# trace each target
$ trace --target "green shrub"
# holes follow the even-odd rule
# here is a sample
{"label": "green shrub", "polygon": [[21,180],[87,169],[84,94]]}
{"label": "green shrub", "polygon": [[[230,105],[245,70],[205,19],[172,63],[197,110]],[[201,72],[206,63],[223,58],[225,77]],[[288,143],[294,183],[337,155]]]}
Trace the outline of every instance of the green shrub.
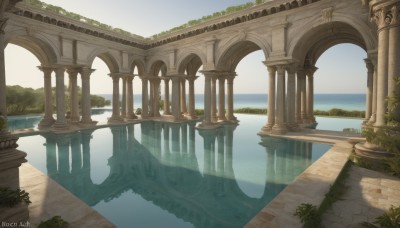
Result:
{"label": "green shrub", "polygon": [[29,196],[29,193],[25,192],[25,191],[20,189],[12,190],[9,188],[0,188],[0,206],[7,207],[12,207],[22,202],[26,202],[24,203],[29,204],[31,203]]}
{"label": "green shrub", "polygon": [[362,225],[363,227],[372,228],[399,228],[400,226],[400,206],[398,207],[394,207],[393,204],[389,210],[389,211],[378,217],[377,217],[373,223],[363,222]]}
{"label": "green shrub", "polygon": [[142,113],[142,109],[141,108],[137,108],[135,112],[136,115],[141,115]]}
{"label": "green shrub", "polygon": [[65,228],[69,226],[68,222],[64,221],[60,216],[55,216],[50,219],[45,221],[42,221],[38,226],[38,228]]}
{"label": "green shrub", "polygon": [[304,228],[317,228],[322,227],[321,222],[321,215],[315,205],[307,204],[303,203],[297,207],[294,215],[298,216],[300,219],[302,223]]}

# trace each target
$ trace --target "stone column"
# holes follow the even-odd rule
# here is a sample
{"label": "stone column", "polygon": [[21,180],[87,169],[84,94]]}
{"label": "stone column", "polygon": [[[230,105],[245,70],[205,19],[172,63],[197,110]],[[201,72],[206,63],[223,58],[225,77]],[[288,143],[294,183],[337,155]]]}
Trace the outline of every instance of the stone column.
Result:
{"label": "stone column", "polygon": [[8,18],[0,18],[0,112],[3,116],[7,116],[6,97],[6,83],[5,62],[5,58],[4,54],[5,46],[4,47],[5,40],[4,38],[5,32],[4,30],[6,26]]}
{"label": "stone column", "polygon": [[307,101],[306,82],[306,74],[305,70],[302,70],[298,72],[298,78],[300,79],[300,83],[301,91],[300,90],[301,96],[301,122],[303,123],[307,123]]}
{"label": "stone column", "polygon": [[175,120],[179,120],[181,117],[181,107],[180,103],[181,99],[180,94],[180,77],[178,76],[173,76],[172,79],[172,113],[174,117]]}
{"label": "stone column", "polygon": [[377,76],[377,109],[375,126],[379,127],[385,125],[385,117],[387,106],[386,101],[386,97],[388,93],[388,63],[389,41],[389,30],[387,26],[386,16],[388,11],[384,8],[383,8],[373,10],[373,13],[378,26],[378,64],[377,69],[378,67]]}
{"label": "stone column", "polygon": [[120,75],[118,74],[110,74],[111,77],[113,81],[113,90],[112,111],[112,115],[108,122],[111,123],[118,123],[123,121],[120,115],[120,111],[119,92],[119,83]]}
{"label": "stone column", "polygon": [[302,101],[301,97],[302,91],[302,82],[303,82],[301,77],[305,75],[304,69],[300,68],[301,69],[297,69],[297,81],[296,100],[296,106],[295,115],[297,125],[302,123],[301,111],[302,109]]}
{"label": "stone column", "polygon": [[277,68],[277,74],[278,72],[277,81],[276,102],[275,124],[274,125],[272,129],[272,133],[275,134],[286,134],[287,130],[287,126],[285,120],[285,70],[286,70],[284,65],[278,65]]}
{"label": "stone column", "polygon": [[372,62],[374,69],[373,75],[372,98],[372,107],[371,116],[368,122],[369,125],[374,125],[374,124],[376,121],[376,117],[377,99],[377,63],[376,59],[374,60],[372,60]]}
{"label": "stone column", "polygon": [[188,78],[189,88],[189,114],[188,112],[189,116],[190,119],[194,119],[197,118],[195,114],[195,89],[194,84],[195,80],[199,77],[195,76],[193,76]]}
{"label": "stone column", "polygon": [[91,105],[90,94],[91,96],[90,87],[90,78],[91,74],[96,70],[89,68],[91,67],[82,67],[80,71],[82,83],[82,99],[81,103],[82,111],[82,118],[81,123],[84,125],[91,125],[97,123],[91,120]]}
{"label": "stone column", "polygon": [[264,131],[270,132],[271,131],[273,126],[274,126],[275,120],[275,100],[276,76],[276,67],[272,66],[267,66],[267,67],[269,74],[269,82],[268,101],[268,111],[267,109],[268,115],[268,120],[267,124],[261,129]]}
{"label": "stone column", "polygon": [[41,121],[38,126],[39,128],[50,127],[55,121],[53,117],[53,111],[52,94],[51,75],[53,71],[53,68],[49,67],[39,66],[38,69],[40,69],[44,74],[44,93],[45,103],[44,101],[45,106],[45,110],[44,117]]}
{"label": "stone column", "polygon": [[298,129],[298,125],[296,121],[296,115],[295,117],[296,107],[296,81],[295,68],[293,65],[289,65],[287,69],[288,74],[287,87],[287,119],[288,127],[291,131],[295,131]]}
{"label": "stone column", "polygon": [[211,77],[211,121],[213,122],[217,122],[218,118],[217,120],[216,102],[216,83],[217,77],[213,77],[212,79]]}
{"label": "stone column", "polygon": [[315,71],[319,68],[313,67],[312,67],[307,70],[307,77],[308,81],[307,86],[308,84],[307,93],[307,117],[308,123],[315,123],[315,118],[313,113],[314,109],[314,75]]}
{"label": "stone column", "polygon": [[142,111],[141,118],[147,118],[148,116],[148,78],[146,77],[141,77],[142,81]]}
{"label": "stone column", "polygon": [[219,97],[218,115],[218,120],[221,121],[226,121],[225,112],[225,76],[220,76],[218,77],[219,83],[219,94],[218,99]]}
{"label": "stone column", "polygon": [[[389,35],[389,42],[388,63],[388,96],[393,97],[400,93],[400,85],[396,85],[396,79],[399,80],[400,76],[400,3],[399,1],[390,8],[390,12],[392,16],[390,24]],[[400,107],[397,107],[392,110],[390,114],[394,116],[400,116]],[[393,108],[392,106],[388,108]]]}
{"label": "stone column", "polygon": [[201,127],[205,127],[212,124],[211,119],[211,79],[214,75],[213,73],[207,72],[203,72],[204,76],[205,76],[204,95],[204,117],[203,122],[198,126]]}
{"label": "stone column", "polygon": [[372,115],[372,109],[373,91],[373,81],[374,67],[372,63],[369,59],[365,59],[366,66],[368,71],[367,72],[367,82],[366,101],[366,108],[364,124],[368,122]]}
{"label": "stone column", "polygon": [[122,78],[122,93],[121,110],[121,118],[125,118],[127,114],[127,77],[128,76],[124,75],[120,78]]}
{"label": "stone column", "polygon": [[233,82],[236,75],[232,75],[227,77],[227,113],[226,117],[228,121],[231,121],[236,122],[237,120],[233,113]]}
{"label": "stone column", "polygon": [[153,82],[154,76],[151,77],[149,77],[150,88],[149,95],[149,101],[148,105],[149,109],[148,113],[150,117],[153,117],[154,115],[154,80]]}
{"label": "stone column", "polygon": [[180,85],[180,99],[181,111],[184,115],[185,114],[187,113],[186,96],[186,78],[181,78]]}
{"label": "stone column", "polygon": [[153,79],[153,91],[154,95],[153,104],[153,113],[154,117],[160,117],[160,106],[159,108],[160,100],[160,84],[161,80],[160,78],[157,78]]}
{"label": "stone column", "polygon": [[126,118],[131,120],[132,119],[136,119],[137,117],[134,113],[134,102],[133,87],[133,83],[134,75],[131,75],[127,77],[127,114]]}
{"label": "stone column", "polygon": [[168,78],[164,78],[164,82],[165,86],[164,89],[165,89],[164,96],[164,115],[171,115],[170,109],[169,92],[170,94],[169,89],[169,85],[170,79]]}
{"label": "stone column", "polygon": [[79,122],[80,118],[79,113],[78,91],[77,80],[77,76],[78,72],[77,69],[73,68],[69,68],[68,67],[67,72],[69,76],[69,86],[70,104],[70,121],[71,123],[75,123]]}
{"label": "stone column", "polygon": [[67,129],[68,127],[66,120],[65,93],[64,75],[65,69],[61,67],[55,69],[56,81],[56,105],[57,119],[53,126],[56,129]]}

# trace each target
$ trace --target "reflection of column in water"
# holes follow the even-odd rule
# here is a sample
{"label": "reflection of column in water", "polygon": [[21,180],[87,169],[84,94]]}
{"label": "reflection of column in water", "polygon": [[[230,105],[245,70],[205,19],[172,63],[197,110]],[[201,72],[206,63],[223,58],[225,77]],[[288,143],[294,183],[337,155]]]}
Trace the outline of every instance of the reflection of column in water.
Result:
{"label": "reflection of column in water", "polygon": [[171,125],[172,137],[172,153],[180,153],[180,134],[179,136],[180,130],[180,125],[178,124],[173,124]]}
{"label": "reflection of column in water", "polygon": [[203,169],[204,174],[208,174],[208,175],[212,173],[211,169],[212,167],[212,158],[213,144],[215,141],[215,136],[214,131],[200,130],[199,129],[199,134],[203,137],[204,147],[204,171]]}
{"label": "reflection of column in water", "polygon": [[218,129],[218,137],[217,135],[218,141],[218,148],[217,165],[217,174],[223,176],[224,166],[224,153],[225,149],[224,136],[224,130],[222,129]]}
{"label": "reflection of column in water", "polygon": [[161,143],[161,136],[162,124],[159,122],[155,122],[154,140],[156,141],[154,143],[155,149],[154,153],[155,152],[158,159],[161,158],[161,150],[162,152]]}
{"label": "reflection of column in water", "polygon": [[224,169],[225,167],[225,176],[228,177],[233,178],[233,136],[233,132],[236,127],[236,125],[228,125],[226,126],[225,127],[226,136],[225,147],[226,151],[225,164]]}
{"label": "reflection of column in water", "polygon": [[93,130],[82,130],[81,133],[82,141],[81,139],[82,145],[82,156],[83,166],[82,164],[83,169],[88,170],[90,170],[91,167],[90,162],[90,143],[92,136]]}
{"label": "reflection of column in water", "polygon": [[189,151],[188,151],[190,154],[195,156],[195,140],[196,130],[195,128],[196,122],[190,122],[189,125]]}
{"label": "reflection of column in water", "polygon": [[72,175],[78,172],[82,167],[81,145],[80,134],[73,134],[75,135],[71,135],[71,150],[72,162],[71,167],[72,165],[71,171]]}
{"label": "reflection of column in water", "polygon": [[276,180],[281,182],[286,183],[286,178],[285,174],[286,168],[285,160],[287,155],[285,149],[285,143],[283,139],[278,138],[274,138],[272,139],[275,145],[276,151]]}
{"label": "reflection of column in water", "polygon": [[278,181],[274,178],[276,178],[275,168],[276,169],[275,165],[276,153],[274,144],[262,144],[265,146],[266,152],[266,162],[267,166],[266,171],[266,182],[265,187],[264,194],[266,194],[275,189],[275,186],[280,182],[275,182]]}
{"label": "reflection of column in water", "polygon": [[164,124],[163,127],[164,144],[164,151],[163,156],[167,158],[169,157],[170,153],[170,129],[168,124]]}
{"label": "reflection of column in water", "polygon": [[181,135],[182,141],[181,140],[182,146],[182,153],[186,153],[185,154],[189,151],[188,150],[187,144],[188,146],[187,137],[187,125],[188,124],[184,123],[181,125],[182,137]]}
{"label": "reflection of column in water", "polygon": [[46,142],[46,162],[47,174],[51,177],[55,174],[57,173],[57,164],[56,147],[56,143],[55,136],[48,134],[50,135],[43,135],[44,138],[45,136]]}
{"label": "reflection of column in water", "polygon": [[312,143],[310,142],[306,142],[307,147],[306,145],[305,155],[304,157],[306,158],[307,164],[306,162],[307,168],[310,164],[311,166],[312,160]]}
{"label": "reflection of column in water", "polygon": [[120,142],[121,138],[121,134],[120,129],[119,127],[111,127],[111,131],[113,136],[113,156],[118,156],[120,153],[120,147],[121,143]]}
{"label": "reflection of column in water", "polygon": [[69,174],[70,169],[69,158],[69,149],[70,137],[69,139],[68,135],[60,135],[58,136],[57,137],[58,157],[58,162],[59,166],[58,168],[60,176]]}
{"label": "reflection of column in water", "polygon": [[127,152],[127,144],[128,140],[127,135],[127,130],[126,126],[124,126],[120,128],[121,133],[120,146],[120,150],[121,154],[126,154]]}
{"label": "reflection of column in water", "polygon": [[295,152],[295,148],[294,141],[292,140],[287,140],[285,139],[286,154],[287,154],[285,161],[286,171],[285,170],[287,180],[289,181],[292,179],[292,175],[295,168],[294,166],[296,162]]}

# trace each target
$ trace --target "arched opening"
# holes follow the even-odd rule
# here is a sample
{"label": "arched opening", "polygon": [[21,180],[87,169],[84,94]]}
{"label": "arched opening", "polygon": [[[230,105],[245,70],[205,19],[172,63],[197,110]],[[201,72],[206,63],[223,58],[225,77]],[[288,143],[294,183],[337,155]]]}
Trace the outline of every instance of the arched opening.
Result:
{"label": "arched opening", "polygon": [[[340,116],[349,116],[362,118],[366,115],[360,111],[365,111],[365,89],[367,85],[368,76],[365,63],[367,46],[361,33],[350,25],[342,22],[332,22],[313,28],[297,41],[293,54],[296,59],[300,60],[298,68],[304,70],[303,89],[306,92],[304,98],[300,98],[296,112],[296,120],[300,123],[315,126],[318,121],[317,129],[334,130],[341,131],[345,128],[352,130],[352,128],[360,129],[362,120],[347,121],[343,119],[331,119],[324,117],[318,117],[316,122],[315,114],[321,115]],[[298,80],[299,82],[299,71],[297,71]],[[313,112],[319,109],[323,109],[318,112]],[[345,109],[345,111],[339,110],[338,108]],[[350,104],[345,105],[346,101]],[[351,112],[354,110],[359,112]]]}
{"label": "arched opening", "polygon": [[[168,85],[167,84],[163,79],[167,72],[167,65],[161,60],[157,60],[150,66],[149,76],[147,80],[147,85],[143,85],[142,89],[142,101],[143,111],[142,109],[143,114],[147,115],[151,117],[160,117],[160,109],[165,110],[164,102],[167,100],[165,94],[165,90]],[[163,91],[161,84],[163,80],[164,82],[164,89]],[[162,99],[162,95],[164,92],[164,99]],[[143,91],[144,89],[148,91]]]}

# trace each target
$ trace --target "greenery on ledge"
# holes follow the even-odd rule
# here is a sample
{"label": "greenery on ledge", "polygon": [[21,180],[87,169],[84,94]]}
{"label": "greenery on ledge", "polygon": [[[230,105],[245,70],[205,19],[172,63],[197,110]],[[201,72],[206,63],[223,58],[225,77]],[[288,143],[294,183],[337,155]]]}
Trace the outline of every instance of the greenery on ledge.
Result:
{"label": "greenery on ledge", "polygon": [[362,227],[371,228],[399,228],[400,226],[400,206],[396,207],[392,205],[388,212],[386,212],[382,215],[376,218],[374,222],[372,223],[367,222],[363,222],[361,225]]}
{"label": "greenery on ledge", "polygon": [[9,188],[5,188],[1,187],[0,190],[0,207],[13,207],[20,203],[25,202],[23,203],[30,204],[31,202],[29,197],[29,193],[28,193],[23,190],[19,189],[13,190]]}
{"label": "greenery on ledge", "polygon": [[[67,11],[61,7],[48,4],[39,0],[22,0],[26,3],[41,9],[64,16],[69,18],[75,20],[86,23],[90,25],[95,26],[107,30],[131,37],[141,39],[147,39],[142,36],[134,34],[119,28],[115,28],[106,24],[100,22],[72,12]],[[193,26],[222,16],[231,14],[235,12],[249,8],[253,6],[267,2],[271,1],[273,0],[255,0],[255,2],[250,2],[240,5],[227,7],[226,9],[203,17],[199,19],[190,20],[186,23],[168,30],[161,32],[150,37],[150,38],[154,39],[162,36],[168,34],[172,33],[176,31],[191,27]]]}
{"label": "greenery on ledge", "polygon": [[42,221],[38,226],[38,228],[65,228],[69,227],[69,223],[65,221],[59,216],[55,216],[50,219],[45,221]]}

